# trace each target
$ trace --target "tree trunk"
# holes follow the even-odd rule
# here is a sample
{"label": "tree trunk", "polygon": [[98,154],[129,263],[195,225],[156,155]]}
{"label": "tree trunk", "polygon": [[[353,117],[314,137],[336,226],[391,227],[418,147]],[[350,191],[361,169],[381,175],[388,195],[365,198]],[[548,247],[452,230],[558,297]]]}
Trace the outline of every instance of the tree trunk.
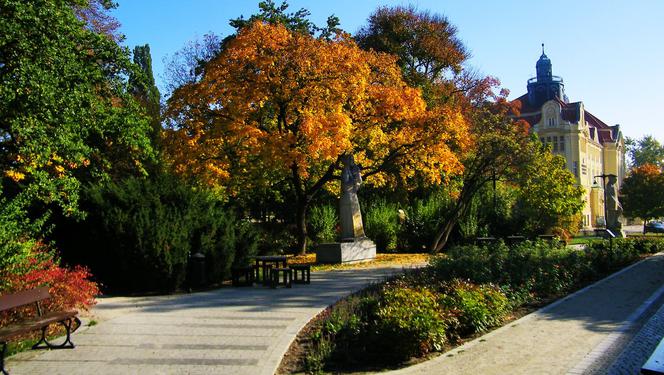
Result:
{"label": "tree trunk", "polygon": [[297,207],[297,215],[296,219],[297,223],[297,240],[298,254],[303,255],[306,253],[307,247],[307,238],[306,215],[306,210],[308,206],[308,202],[304,199],[298,198]]}
{"label": "tree trunk", "polygon": [[446,221],[438,231],[432,244],[429,250],[433,254],[439,253],[446,244],[452,231],[462,217],[466,215],[471,202],[474,196],[482,185],[484,184],[484,181],[479,181],[474,178],[466,181],[458,200],[454,209]]}
{"label": "tree trunk", "polygon": [[329,166],[326,172],[311,188],[307,189],[301,179],[298,165],[294,163],[291,167],[292,175],[292,181],[296,196],[296,210],[297,240],[298,254],[305,255],[307,248],[307,239],[306,212],[316,193],[329,181],[333,178],[333,174],[340,161],[339,157],[337,161]]}
{"label": "tree trunk", "polygon": [[452,231],[466,210],[467,204],[461,197],[452,213],[443,225],[438,231],[434,240],[430,248],[430,252],[433,254],[439,253],[443,248],[446,244]]}

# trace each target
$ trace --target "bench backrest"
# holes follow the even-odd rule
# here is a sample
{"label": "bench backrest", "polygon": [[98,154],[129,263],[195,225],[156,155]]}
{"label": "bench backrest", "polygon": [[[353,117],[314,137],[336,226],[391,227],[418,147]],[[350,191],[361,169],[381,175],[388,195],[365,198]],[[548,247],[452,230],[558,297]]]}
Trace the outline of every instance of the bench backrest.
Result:
{"label": "bench backrest", "polygon": [[27,290],[19,292],[13,294],[5,295],[0,296],[0,311],[5,311],[17,307],[37,302],[51,297],[48,291],[48,287],[41,287],[35,289]]}

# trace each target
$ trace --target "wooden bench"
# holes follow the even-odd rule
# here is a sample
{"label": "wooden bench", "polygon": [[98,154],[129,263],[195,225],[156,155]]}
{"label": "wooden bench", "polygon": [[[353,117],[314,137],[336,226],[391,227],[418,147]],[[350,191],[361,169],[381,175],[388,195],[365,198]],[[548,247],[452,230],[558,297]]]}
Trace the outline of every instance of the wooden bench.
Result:
{"label": "wooden bench", "polygon": [[275,288],[280,284],[279,280],[281,275],[283,275],[283,284],[288,288],[292,288],[293,271],[291,268],[286,267],[282,268],[271,268],[270,273],[270,287]]}
{"label": "wooden bench", "polygon": [[[71,333],[81,326],[81,321],[78,319],[76,311],[61,311],[43,312],[40,302],[51,297],[47,286],[19,292],[13,294],[0,296],[0,312],[11,310],[23,306],[35,304],[36,310],[35,316],[26,318],[21,321],[12,323],[6,327],[0,328],[0,342],[2,345],[2,352],[0,355],[0,371],[2,374],[9,375],[5,369],[4,363],[7,347],[7,342],[11,339],[37,330],[41,330],[41,338],[36,344],[32,346],[32,349],[40,349],[47,348],[51,349],[74,348],[74,344],[71,340]],[[54,344],[48,341],[46,337],[48,327],[54,323],[60,324],[66,329],[66,338],[62,344]]]}
{"label": "wooden bench", "polygon": [[660,341],[660,342],[645,364],[641,367],[641,374],[648,375],[660,375],[664,374],[664,339]]}
{"label": "wooden bench", "polygon": [[[293,283],[310,284],[310,274],[311,266],[307,264],[296,264],[289,267],[293,269]],[[299,272],[302,278],[298,279],[298,274]]]}

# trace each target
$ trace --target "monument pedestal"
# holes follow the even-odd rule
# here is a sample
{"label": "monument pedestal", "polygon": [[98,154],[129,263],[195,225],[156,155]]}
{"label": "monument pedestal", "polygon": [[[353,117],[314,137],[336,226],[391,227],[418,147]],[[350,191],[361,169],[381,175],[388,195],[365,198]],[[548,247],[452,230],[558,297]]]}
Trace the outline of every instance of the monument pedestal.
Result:
{"label": "monument pedestal", "polygon": [[315,250],[317,264],[328,263],[336,264],[343,263],[356,263],[375,259],[376,255],[376,246],[369,238],[360,238],[352,241],[335,243],[326,243],[318,245]]}

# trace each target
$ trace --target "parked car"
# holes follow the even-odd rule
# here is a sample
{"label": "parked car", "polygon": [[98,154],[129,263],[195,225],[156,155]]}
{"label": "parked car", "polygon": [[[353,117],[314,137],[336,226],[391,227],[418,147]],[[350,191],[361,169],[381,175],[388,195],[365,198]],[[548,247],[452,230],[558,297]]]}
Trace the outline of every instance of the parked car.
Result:
{"label": "parked car", "polygon": [[651,221],[647,223],[646,224],[644,228],[644,234],[647,233],[664,233],[664,222],[658,221]]}

